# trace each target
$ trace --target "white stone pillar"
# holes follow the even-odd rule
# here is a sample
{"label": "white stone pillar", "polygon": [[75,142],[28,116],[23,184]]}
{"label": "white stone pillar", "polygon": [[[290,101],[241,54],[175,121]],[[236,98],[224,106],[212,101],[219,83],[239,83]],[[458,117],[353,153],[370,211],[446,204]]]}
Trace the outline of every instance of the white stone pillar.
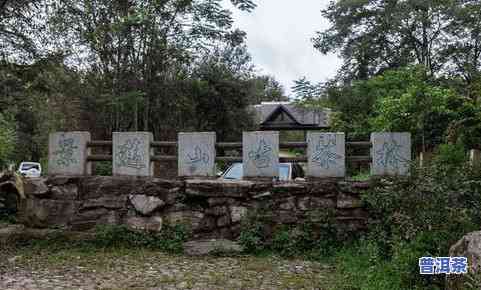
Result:
{"label": "white stone pillar", "polygon": [[411,133],[393,133],[389,132],[387,133],[372,133],[371,136],[372,147],[371,152],[372,159],[371,170],[371,174],[379,176],[388,175],[405,175],[409,174],[409,170],[411,159]]}
{"label": "white stone pillar", "polygon": [[48,173],[50,175],[87,175],[91,174],[91,164],[87,162],[87,157],[90,152],[86,144],[90,141],[91,137],[89,132],[56,132],[49,135]]}
{"label": "white stone pillar", "polygon": [[258,131],[256,132],[243,132],[243,174],[245,178],[266,177],[279,177],[279,133],[271,131]]}
{"label": "white stone pillar", "polygon": [[216,176],[215,167],[216,150],[215,146],[216,142],[216,132],[196,132],[194,133],[178,133],[178,175],[181,177],[212,177]]}
{"label": "white stone pillar", "polygon": [[150,145],[153,140],[153,134],[149,132],[113,132],[112,140],[113,142],[113,167],[113,175],[116,176],[122,175],[129,176],[153,176],[153,168],[151,160],[151,157],[153,150]]}
{"label": "white stone pillar", "polygon": [[344,177],[346,172],[345,159],[345,133],[330,133],[308,132],[307,137],[307,153],[308,159],[307,176],[317,178]]}

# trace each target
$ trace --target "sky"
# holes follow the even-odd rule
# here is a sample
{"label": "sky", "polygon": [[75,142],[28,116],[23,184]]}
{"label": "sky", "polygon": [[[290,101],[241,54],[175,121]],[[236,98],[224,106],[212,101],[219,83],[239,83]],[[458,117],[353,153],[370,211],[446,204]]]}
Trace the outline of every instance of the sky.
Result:
{"label": "sky", "polygon": [[[232,9],[235,22],[234,27],[246,31],[248,49],[260,74],[268,74],[274,76],[283,86],[288,96],[295,81],[303,76],[315,83],[325,81],[334,76],[341,65],[341,60],[334,54],[324,55],[314,49],[311,39],[317,31],[329,28],[329,22],[322,16],[320,10],[328,6],[329,0],[256,0],[257,8],[250,13]],[[233,7],[229,3],[227,7]],[[231,1],[223,0],[227,3]]]}

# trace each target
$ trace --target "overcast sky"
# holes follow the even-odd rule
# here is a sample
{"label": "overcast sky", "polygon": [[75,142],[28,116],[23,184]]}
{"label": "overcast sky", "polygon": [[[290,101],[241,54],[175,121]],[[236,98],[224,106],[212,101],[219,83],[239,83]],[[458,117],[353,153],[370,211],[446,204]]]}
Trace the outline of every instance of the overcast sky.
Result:
{"label": "overcast sky", "polygon": [[290,89],[293,85],[293,81],[304,76],[314,82],[324,81],[333,76],[340,66],[341,62],[336,55],[323,55],[314,49],[311,40],[316,31],[328,28],[329,22],[321,16],[320,10],[328,6],[329,0],[256,0],[257,7],[253,12],[249,13],[233,9],[235,22],[234,26],[247,32],[247,44],[254,63],[261,73],[272,75],[284,86],[287,94],[291,93]]}

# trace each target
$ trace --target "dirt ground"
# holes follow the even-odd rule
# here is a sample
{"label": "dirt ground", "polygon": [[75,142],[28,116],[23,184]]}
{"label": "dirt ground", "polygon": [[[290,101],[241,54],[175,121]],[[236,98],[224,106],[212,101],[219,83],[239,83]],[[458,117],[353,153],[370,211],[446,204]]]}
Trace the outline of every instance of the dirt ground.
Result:
{"label": "dirt ground", "polygon": [[248,256],[226,257],[203,257],[199,258],[180,255],[167,254],[156,251],[143,249],[88,249],[72,247],[71,249],[51,249],[47,247],[3,247],[0,251],[0,289],[7,290],[33,289],[37,290],[58,289],[215,289],[329,289],[332,282],[328,279],[332,270],[329,266],[315,262],[300,260],[286,260],[274,256],[258,257]]}

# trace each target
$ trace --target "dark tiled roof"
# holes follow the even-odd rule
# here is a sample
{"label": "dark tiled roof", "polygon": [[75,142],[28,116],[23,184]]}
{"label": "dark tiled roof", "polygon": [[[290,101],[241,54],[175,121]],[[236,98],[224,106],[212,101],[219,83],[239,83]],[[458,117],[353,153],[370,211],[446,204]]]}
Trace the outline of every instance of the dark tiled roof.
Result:
{"label": "dark tiled roof", "polygon": [[310,126],[325,127],[329,127],[329,117],[331,110],[327,108],[320,110],[308,109],[297,105],[293,103],[285,102],[266,102],[259,105],[255,105],[254,107],[256,114],[258,124],[262,124],[266,122],[277,109],[278,111],[281,106],[289,115],[293,117],[295,121],[301,125]]}

